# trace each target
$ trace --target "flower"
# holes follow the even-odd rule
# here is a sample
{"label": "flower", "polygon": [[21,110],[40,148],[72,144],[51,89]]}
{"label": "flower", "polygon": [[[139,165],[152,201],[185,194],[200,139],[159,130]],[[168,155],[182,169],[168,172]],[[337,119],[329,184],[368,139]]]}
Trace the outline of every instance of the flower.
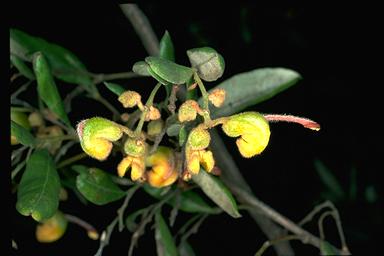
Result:
{"label": "flower", "polygon": [[119,164],[117,168],[118,174],[121,177],[123,177],[128,169],[131,168],[131,179],[134,181],[145,181],[145,157],[147,150],[147,145],[144,140],[138,139],[128,138],[124,144],[124,151],[127,155]]}
{"label": "flower", "polygon": [[253,112],[244,112],[239,114],[231,116],[223,123],[222,128],[227,135],[231,137],[239,137],[236,141],[237,146],[240,152],[243,157],[249,158],[261,153],[265,149],[268,144],[270,136],[270,131],[268,122],[261,113]]}
{"label": "flower", "polygon": [[121,138],[122,134],[122,130],[120,129],[119,125],[107,119],[99,117],[95,117],[81,121],[77,126],[77,131],[82,149],[90,156],[97,159],[101,161],[105,160],[109,155],[111,151],[112,147],[112,141],[116,141]]}
{"label": "flower", "polygon": [[176,158],[172,149],[164,146],[159,146],[155,152],[151,155],[146,158],[146,165],[153,168],[147,173],[147,180],[150,185],[154,187],[158,187],[158,188],[171,185],[177,180],[178,176]]}
{"label": "flower", "polygon": [[66,230],[68,222],[66,218],[64,216],[60,211],[57,211],[55,215],[52,217],[46,220],[41,224],[37,225],[35,234],[38,241],[42,243],[48,243],[53,242],[61,238],[64,234]]}

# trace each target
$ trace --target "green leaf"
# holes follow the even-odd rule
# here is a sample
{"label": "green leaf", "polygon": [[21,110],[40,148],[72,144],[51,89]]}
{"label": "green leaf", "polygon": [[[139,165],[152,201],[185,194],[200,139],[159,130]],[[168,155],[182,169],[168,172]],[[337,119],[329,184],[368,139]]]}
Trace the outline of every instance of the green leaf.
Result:
{"label": "green leaf", "polygon": [[53,75],[63,81],[70,83],[79,84],[92,94],[94,95],[98,94],[97,89],[93,84],[90,76],[83,63],[70,51],[56,44],[48,42],[41,38],[32,36],[22,31],[15,29],[10,29],[10,52],[14,55],[25,61],[32,61],[33,55],[37,52],[42,52],[51,66]]}
{"label": "green leaf", "polygon": [[190,68],[180,65],[168,60],[157,57],[150,56],[145,58],[146,63],[149,65],[151,70],[157,75],[164,80],[170,83],[175,84],[184,84],[190,79],[193,74],[193,70]]}
{"label": "green leaf", "polygon": [[132,71],[137,74],[143,76],[151,76],[151,75],[148,71],[149,65],[144,61],[139,61],[135,63],[132,68]]}
{"label": "green leaf", "polygon": [[101,170],[97,168],[88,168],[87,172],[83,172],[77,177],[76,181],[76,185],[81,194],[89,201],[97,205],[104,205],[109,203],[120,199],[125,196],[124,191],[119,188],[112,180],[108,174]]}
{"label": "green leaf", "polygon": [[[193,213],[200,213],[217,214],[218,210],[212,207],[207,203],[204,200],[201,196],[192,190],[188,190],[180,193],[178,197],[173,197],[166,202],[173,207],[177,206],[179,210],[186,212]],[[153,197],[157,199],[161,199],[165,194],[164,188],[154,188],[147,184],[143,186],[144,191]]]}
{"label": "green leaf", "polygon": [[171,233],[163,217],[162,217],[160,212],[156,212],[155,217],[156,228],[155,231],[155,237],[157,248],[157,255],[171,256],[175,256],[178,255],[177,248],[174,241]]}
{"label": "green leaf", "polygon": [[37,82],[37,88],[39,96],[42,100],[48,107],[51,110],[66,124],[69,126],[71,126],[70,122],[65,111],[64,104],[61,98],[58,90],[54,81],[54,79],[51,74],[49,65],[42,53],[35,53],[33,60],[33,68],[36,76]]}
{"label": "green leaf", "polygon": [[170,60],[171,61],[175,61],[175,59],[174,46],[169,33],[168,32],[166,30],[160,42],[159,56],[164,59]]}
{"label": "green leaf", "polygon": [[60,183],[60,179],[56,169],[55,164],[52,158],[49,154],[47,150],[38,150],[34,151],[27,162],[26,169],[22,177],[18,188],[16,208],[21,214],[26,216],[30,215],[37,221],[42,221],[51,217],[54,215],[58,208],[59,203]]}
{"label": "green leaf", "polygon": [[11,135],[15,136],[17,140],[18,141],[22,144],[26,146],[34,146],[35,142],[35,139],[29,131],[20,125],[15,122],[11,120]]}
{"label": "green leaf", "polygon": [[320,247],[321,255],[328,256],[338,255],[338,252],[334,250],[333,246],[331,245],[326,241],[321,241]]}
{"label": "green leaf", "polygon": [[236,202],[229,190],[225,186],[218,178],[212,176],[202,169],[201,168],[197,175],[192,175],[192,179],[195,183],[199,185],[203,192],[214,202],[222,209],[231,216],[235,218],[242,217],[238,211]]}
{"label": "green leaf", "polygon": [[314,162],[315,168],[321,180],[327,189],[333,196],[337,201],[343,200],[345,198],[345,194],[340,184],[337,179],[332,172],[332,171],[325,166],[324,163],[317,159],[315,159]]}
{"label": "green leaf", "polygon": [[119,96],[124,92],[127,90],[125,89],[120,85],[116,84],[117,83],[104,82],[105,86],[112,92],[114,93],[118,96]]}
{"label": "green leaf", "polygon": [[180,130],[182,126],[182,125],[178,123],[173,123],[175,124],[170,125],[167,129],[166,131],[167,135],[171,137],[176,136],[178,136],[180,132]]}
{"label": "green leaf", "polygon": [[193,67],[197,69],[197,73],[202,80],[209,81],[215,81],[223,75],[225,68],[225,63],[223,58],[217,51],[210,47],[202,47],[200,48],[196,48],[187,50],[187,54],[190,62]]}
{"label": "green leaf", "polygon": [[35,78],[34,74],[30,68],[25,64],[23,60],[22,60],[18,57],[12,54],[11,53],[10,58],[11,62],[18,70],[22,75],[31,80],[35,80]]}
{"label": "green leaf", "polygon": [[[211,117],[215,118],[223,116],[228,116],[238,112],[248,107],[259,103],[271,98],[286,89],[295,84],[301,77],[298,73],[292,70],[283,68],[261,68],[235,75],[219,84],[211,90],[209,92],[217,88],[223,88],[226,92],[226,98],[223,104],[220,108],[211,108]],[[198,100],[201,104],[202,99]]]}
{"label": "green leaf", "polygon": [[188,135],[186,130],[184,126],[181,126],[180,130],[179,131],[178,138],[179,136],[179,145],[182,146],[185,142],[187,138],[187,134]]}
{"label": "green leaf", "polygon": [[148,66],[147,70],[150,75],[151,76],[155,79],[162,84],[166,86],[166,88],[169,88],[171,84],[172,83],[170,83],[162,78],[158,75]]}
{"label": "green leaf", "polygon": [[181,241],[181,242],[178,247],[178,251],[180,256],[194,256],[196,255],[191,245],[186,241]]}

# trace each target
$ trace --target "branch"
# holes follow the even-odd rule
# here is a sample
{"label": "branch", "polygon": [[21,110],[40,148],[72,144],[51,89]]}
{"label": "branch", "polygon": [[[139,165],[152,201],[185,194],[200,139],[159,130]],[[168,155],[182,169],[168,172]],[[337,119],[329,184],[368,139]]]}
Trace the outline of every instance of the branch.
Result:
{"label": "branch", "polygon": [[124,14],[130,21],[141,40],[145,48],[149,55],[156,56],[159,54],[159,42],[147,18],[144,14],[138,7],[136,4],[121,4],[120,7]]}
{"label": "branch", "polygon": [[[219,135],[215,129],[211,129],[211,148],[219,167],[223,170],[222,175],[223,182],[228,185],[231,190],[234,188],[242,188],[246,194],[253,198],[251,189],[244,179],[235,163]],[[279,227],[268,218],[260,212],[259,208],[253,207],[249,212],[252,217],[269,240],[274,240],[284,235],[284,230]],[[283,241],[273,245],[275,250],[278,255],[295,255],[288,241]],[[239,202],[249,205],[248,198],[241,195],[237,193],[234,189],[233,191]]]}

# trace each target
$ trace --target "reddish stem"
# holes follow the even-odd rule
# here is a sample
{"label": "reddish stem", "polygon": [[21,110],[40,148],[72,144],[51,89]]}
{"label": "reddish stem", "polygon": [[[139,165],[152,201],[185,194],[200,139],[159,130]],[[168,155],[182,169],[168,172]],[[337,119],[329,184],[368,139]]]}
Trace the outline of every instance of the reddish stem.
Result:
{"label": "reddish stem", "polygon": [[317,131],[321,130],[320,129],[320,125],[316,122],[307,118],[300,117],[291,115],[268,114],[264,115],[263,115],[266,119],[267,121],[272,122],[277,122],[281,121],[297,123],[302,125],[306,128]]}

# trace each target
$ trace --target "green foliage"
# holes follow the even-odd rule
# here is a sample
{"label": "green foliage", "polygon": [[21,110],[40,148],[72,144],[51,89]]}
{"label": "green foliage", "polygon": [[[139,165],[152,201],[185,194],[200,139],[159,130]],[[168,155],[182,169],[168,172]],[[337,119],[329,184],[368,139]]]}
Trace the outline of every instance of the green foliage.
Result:
{"label": "green foliage", "polygon": [[[220,108],[211,108],[211,114],[214,117],[227,116],[238,112],[248,107],[262,102],[269,99],[293,85],[302,77],[295,71],[283,68],[262,68],[238,74],[222,82],[209,91],[219,88],[226,90],[226,99]],[[203,102],[201,98],[199,102]]]}
{"label": "green foliage", "polygon": [[160,212],[157,212],[155,216],[155,223],[156,227],[155,232],[155,236],[157,248],[157,254],[160,255],[174,256],[178,255],[176,246],[171,233],[163,217],[162,217]]}
{"label": "green foliage", "polygon": [[51,217],[54,215],[58,208],[59,203],[60,179],[53,160],[47,150],[37,150],[29,157],[26,168],[21,179],[18,189],[16,209],[22,214],[26,216],[30,215],[37,221],[42,221]]}
{"label": "green foliage", "polygon": [[195,183],[199,185],[203,192],[214,202],[222,209],[231,216],[235,218],[242,217],[238,211],[236,202],[232,195],[228,189],[221,181],[209,174],[204,171],[200,171],[199,174],[193,176],[192,179]]}
{"label": "green foliage", "polygon": [[112,92],[118,96],[119,96],[125,91],[127,91],[120,85],[115,83],[105,82],[104,81],[105,86]]}
{"label": "green foliage", "polygon": [[124,191],[119,188],[111,179],[109,175],[100,169],[96,168],[87,168],[87,171],[81,171],[76,180],[76,185],[81,194],[89,201],[97,205],[104,205],[120,199],[125,195]]}
{"label": "green foliage", "polygon": [[225,63],[223,57],[215,50],[209,47],[203,47],[201,48],[196,48],[188,50],[187,53],[190,62],[192,66],[196,69],[198,74],[201,79],[208,82],[215,81],[223,75],[225,68]]}
{"label": "green foliage", "polygon": [[25,64],[25,62],[15,55],[11,54],[10,58],[11,62],[18,70],[22,75],[31,80],[34,80],[35,78],[33,71]]}
{"label": "green foliage", "polygon": [[175,59],[174,46],[172,40],[168,31],[165,31],[165,32],[160,42],[160,46],[159,55],[161,58],[166,59],[171,61],[175,61]]}
{"label": "green foliage", "polygon": [[35,138],[33,137],[29,131],[22,126],[11,120],[11,134],[15,136],[17,140],[17,141],[26,146],[34,146],[35,142]]}
{"label": "green foliage", "polygon": [[61,98],[53,78],[50,69],[49,65],[46,60],[42,53],[38,52],[33,56],[33,68],[36,76],[38,88],[37,89],[39,96],[45,104],[47,104],[48,108],[54,112],[64,123],[70,126],[70,122],[66,113],[63,102]]}

